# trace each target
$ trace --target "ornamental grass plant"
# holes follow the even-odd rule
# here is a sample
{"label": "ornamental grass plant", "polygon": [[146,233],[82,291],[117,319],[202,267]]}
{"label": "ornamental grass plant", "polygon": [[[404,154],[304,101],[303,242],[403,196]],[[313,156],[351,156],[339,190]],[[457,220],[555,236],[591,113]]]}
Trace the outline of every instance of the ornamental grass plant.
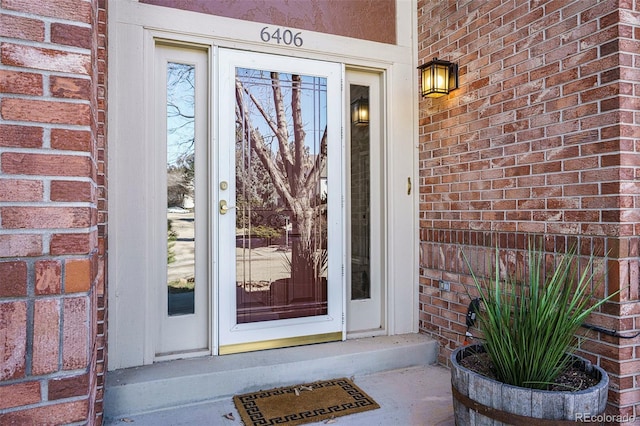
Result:
{"label": "ornamental grass plant", "polygon": [[562,255],[553,270],[545,270],[544,253],[531,243],[527,252],[527,270],[523,279],[517,279],[515,274],[501,280],[499,249],[495,249],[495,266],[489,278],[481,279],[474,273],[468,260],[465,256],[482,305],[479,322],[484,338],[483,346],[493,363],[496,377],[501,382],[521,387],[544,389],[566,368],[571,359],[568,355],[573,354],[577,348],[578,341],[576,331],[590,314],[618,292],[601,299],[596,299],[594,293],[597,287],[594,282],[594,257],[590,256],[584,268],[579,268],[575,248]]}

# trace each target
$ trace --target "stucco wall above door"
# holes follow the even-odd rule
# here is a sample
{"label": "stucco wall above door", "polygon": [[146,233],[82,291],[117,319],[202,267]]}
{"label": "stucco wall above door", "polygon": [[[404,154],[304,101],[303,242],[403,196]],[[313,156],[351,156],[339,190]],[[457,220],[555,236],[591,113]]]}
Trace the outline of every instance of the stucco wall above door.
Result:
{"label": "stucco wall above door", "polygon": [[163,6],[249,21],[266,23],[379,42],[392,44],[396,44],[396,0],[378,0],[374,2],[364,2],[360,0],[344,0],[337,2],[310,0],[297,0],[294,8],[288,0],[271,0],[265,4],[264,0],[193,0],[188,2],[177,0],[140,0],[141,3]]}

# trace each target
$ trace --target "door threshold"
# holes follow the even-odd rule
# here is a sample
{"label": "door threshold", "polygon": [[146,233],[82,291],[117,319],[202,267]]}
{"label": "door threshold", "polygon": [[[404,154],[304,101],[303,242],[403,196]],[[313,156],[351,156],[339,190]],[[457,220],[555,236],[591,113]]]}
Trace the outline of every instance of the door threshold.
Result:
{"label": "door threshold", "polygon": [[151,365],[107,372],[104,402],[104,414],[106,418],[117,418],[202,402],[228,398],[235,394],[340,377],[349,377],[421,365],[436,364],[438,354],[438,341],[421,334],[407,334],[403,335],[374,337],[229,355],[162,362]]}
{"label": "door threshold", "polygon": [[220,346],[218,350],[220,355],[225,355],[271,349],[284,348],[289,347],[338,341],[342,340],[342,332],[335,332],[333,333],[328,333],[287,338],[244,343],[235,344]]}

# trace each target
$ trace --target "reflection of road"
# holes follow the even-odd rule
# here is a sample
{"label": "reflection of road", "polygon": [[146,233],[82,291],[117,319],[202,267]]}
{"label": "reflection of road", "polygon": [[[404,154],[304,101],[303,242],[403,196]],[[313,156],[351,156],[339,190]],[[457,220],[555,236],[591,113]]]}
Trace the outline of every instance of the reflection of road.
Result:
{"label": "reflection of road", "polygon": [[[263,281],[272,282],[278,279],[290,277],[289,266],[291,258],[291,249],[283,249],[277,246],[267,246],[248,249],[236,247],[236,261],[237,275],[236,282],[249,281],[256,282]],[[175,256],[175,261],[168,265],[168,278],[169,282],[182,279],[186,280],[195,276],[195,270],[194,213],[186,212],[168,212],[168,218],[172,224],[172,229],[178,234],[173,249]]]}
{"label": "reflection of road", "polygon": [[167,218],[171,220],[172,228],[177,234],[177,240],[172,248],[175,255],[175,261],[168,265],[168,281],[170,282],[182,279],[186,280],[195,276],[195,262],[194,213],[186,211],[182,213],[169,212]]}
{"label": "reflection of road", "polygon": [[236,259],[237,277],[236,281],[241,282],[245,281],[258,282],[263,281],[272,282],[278,279],[286,278],[290,277],[289,269],[291,258],[291,249],[284,250],[276,246],[268,246],[250,249],[236,248]]}

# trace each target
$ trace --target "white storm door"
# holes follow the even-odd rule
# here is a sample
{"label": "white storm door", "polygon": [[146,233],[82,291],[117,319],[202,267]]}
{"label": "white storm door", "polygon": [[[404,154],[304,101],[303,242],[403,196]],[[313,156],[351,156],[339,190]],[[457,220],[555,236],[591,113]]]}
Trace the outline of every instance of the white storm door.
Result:
{"label": "white storm door", "polygon": [[214,185],[217,196],[215,201],[219,235],[217,240],[218,266],[217,290],[218,294],[219,354],[223,354],[344,339],[344,267],[345,251],[343,198],[344,192],[344,145],[341,131],[344,99],[341,87],[343,68],[340,64],[219,48],[218,171]]}

